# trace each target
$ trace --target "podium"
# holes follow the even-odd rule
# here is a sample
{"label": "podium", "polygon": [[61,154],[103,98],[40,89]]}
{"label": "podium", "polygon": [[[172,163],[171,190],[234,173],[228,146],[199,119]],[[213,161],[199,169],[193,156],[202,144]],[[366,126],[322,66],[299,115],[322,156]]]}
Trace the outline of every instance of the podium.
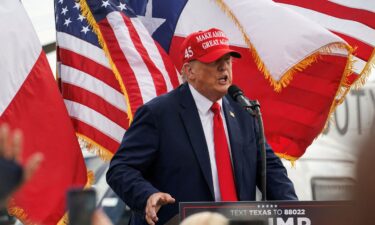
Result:
{"label": "podium", "polygon": [[[233,221],[264,221],[263,224],[270,225],[351,225],[355,225],[356,220],[356,216],[354,208],[354,203],[350,201],[263,201],[261,202],[181,202],[179,206],[180,210],[179,217],[180,221],[193,214],[205,211],[216,212],[221,214]],[[176,216],[173,223],[166,223],[169,224],[176,224],[177,218]],[[252,224],[251,222],[247,224]]]}

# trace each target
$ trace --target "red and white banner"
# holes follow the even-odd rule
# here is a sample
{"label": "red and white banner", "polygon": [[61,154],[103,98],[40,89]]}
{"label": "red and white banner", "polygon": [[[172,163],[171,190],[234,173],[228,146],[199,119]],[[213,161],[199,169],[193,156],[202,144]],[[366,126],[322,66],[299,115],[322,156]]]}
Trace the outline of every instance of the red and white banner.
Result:
{"label": "red and white banner", "polygon": [[30,181],[23,185],[21,189],[15,193],[9,207],[10,214],[15,215],[26,224],[34,224],[55,225],[61,220],[65,212],[65,194],[68,188],[72,186],[84,187],[87,182],[87,173],[83,158],[69,117],[45,55],[31,23],[20,1],[10,0],[1,0],[0,5],[0,28],[2,32],[0,39],[2,45],[0,53],[0,123],[7,123],[13,128],[20,128],[24,135],[24,140],[22,154],[22,163],[35,152],[41,152],[44,156],[44,160]]}

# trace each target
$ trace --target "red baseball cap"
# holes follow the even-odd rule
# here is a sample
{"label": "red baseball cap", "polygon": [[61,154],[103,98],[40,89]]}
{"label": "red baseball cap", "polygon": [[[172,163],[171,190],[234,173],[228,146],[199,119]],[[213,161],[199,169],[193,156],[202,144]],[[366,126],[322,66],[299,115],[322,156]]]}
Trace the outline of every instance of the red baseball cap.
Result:
{"label": "red baseball cap", "polygon": [[184,64],[185,63],[193,60],[197,60],[204,63],[210,63],[215,61],[226,54],[230,53],[232,57],[241,58],[241,54],[234,50],[229,48],[229,41],[224,32],[216,28],[212,28],[208,30],[195,32],[187,36],[181,46],[181,52]]}

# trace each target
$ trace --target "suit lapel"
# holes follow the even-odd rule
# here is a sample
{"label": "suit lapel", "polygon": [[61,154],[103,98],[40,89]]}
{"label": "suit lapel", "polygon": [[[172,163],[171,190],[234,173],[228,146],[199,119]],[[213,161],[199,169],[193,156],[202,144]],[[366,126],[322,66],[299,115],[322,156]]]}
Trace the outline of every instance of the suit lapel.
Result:
{"label": "suit lapel", "polygon": [[242,162],[243,152],[242,154],[243,148],[242,144],[243,142],[243,137],[240,128],[238,119],[236,114],[234,110],[226,97],[223,97],[223,108],[225,116],[229,139],[230,140],[232,164],[234,168],[234,173],[238,197],[240,197],[240,191],[242,190],[239,190],[242,175],[242,166],[243,168]]}
{"label": "suit lapel", "polygon": [[188,86],[186,83],[181,86],[180,91],[180,115],[185,127],[192,146],[201,169],[205,179],[209,187],[211,194],[214,200],[214,193],[212,175],[210,162],[209,155],[204,133],[196,105],[193,98]]}

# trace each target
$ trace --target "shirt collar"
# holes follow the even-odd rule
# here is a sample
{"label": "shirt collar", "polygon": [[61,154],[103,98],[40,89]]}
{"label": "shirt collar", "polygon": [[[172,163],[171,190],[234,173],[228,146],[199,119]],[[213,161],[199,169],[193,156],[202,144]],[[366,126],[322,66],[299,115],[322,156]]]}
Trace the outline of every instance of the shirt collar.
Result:
{"label": "shirt collar", "polygon": [[[209,112],[213,102],[204,96],[200,93],[190,84],[189,83],[189,87],[191,91],[191,92],[196,104],[198,110],[201,114],[205,114]],[[220,98],[217,102],[220,106],[221,107],[221,111],[223,111],[222,106],[222,98]]]}

